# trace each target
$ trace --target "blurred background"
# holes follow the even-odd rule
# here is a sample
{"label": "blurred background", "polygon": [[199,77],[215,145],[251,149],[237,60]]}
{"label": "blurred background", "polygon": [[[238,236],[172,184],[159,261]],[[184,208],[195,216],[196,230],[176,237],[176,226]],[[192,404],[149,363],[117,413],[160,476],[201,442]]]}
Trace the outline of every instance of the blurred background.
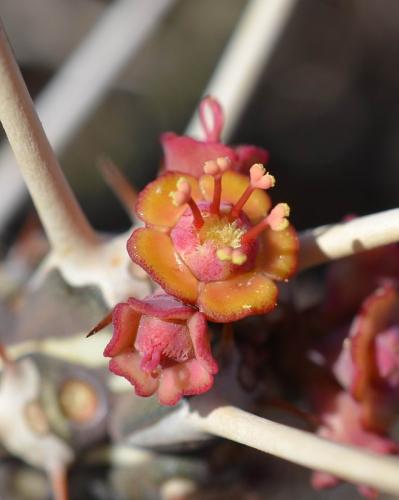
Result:
{"label": "blurred background", "polygon": [[[272,194],[274,201],[287,201],[292,209],[292,221],[300,229],[337,221],[349,214],[365,214],[398,206],[399,195],[399,0],[296,0],[268,61],[260,61],[260,76],[229,142],[255,144],[270,150],[270,168],[278,183]],[[127,62],[105,94],[58,152],[61,164],[86,214],[98,230],[117,232],[130,228],[131,222],[102,178],[96,165],[100,156],[106,155],[117,164],[139,190],[156,175],[162,155],[158,136],[165,131],[184,132],[236,26],[249,2],[245,0],[174,0],[155,24],[136,53]],[[63,65],[117,0],[0,0],[0,14],[32,96],[38,97]],[[222,476],[223,497],[256,500],[260,498],[355,498],[354,489],[346,485],[332,492],[315,493],[308,486],[308,471],[231,443],[225,443],[209,454],[203,453],[215,477]],[[71,475],[77,480],[71,482],[72,498],[158,498],[160,478],[182,471],[188,476],[204,480],[203,461],[183,455],[179,464],[159,456],[154,466],[136,470],[134,477],[130,468],[114,471],[109,484],[105,485],[102,471],[91,474],[77,466]],[[46,486],[44,477],[27,467],[25,485],[19,498],[37,498]],[[25,197],[7,223],[4,241],[11,240],[33,206]],[[7,499],[7,484],[14,480],[13,469],[21,468],[12,463],[1,470],[0,500]],[[221,499],[220,490],[210,489],[197,498]],[[76,85],[76,96],[89,93],[92,89]],[[237,60],[235,78],[243,78],[241,61]],[[109,65],[109,52],[104,50],[104,69]],[[290,485],[289,493],[281,488],[282,483]],[[141,21],[132,19],[132,30]],[[228,461],[229,471],[222,467]],[[145,484],[139,492],[137,484]]]}
{"label": "blurred background", "polygon": [[[277,176],[278,185],[273,194],[275,200],[286,200],[291,204],[293,221],[300,228],[336,221],[350,213],[363,214],[396,206],[399,192],[399,102],[397,89],[399,85],[399,3],[395,0],[298,0],[286,24],[233,135],[232,142],[257,144],[268,149],[271,155],[270,170]],[[147,37],[137,54],[126,66],[100,103],[60,153],[61,163],[91,221],[97,228],[116,231],[129,227],[129,221],[94,167],[100,154],[106,154],[114,160],[139,189],[153,177],[159,165],[161,150],[158,139],[161,132],[171,130],[182,133],[189,120],[234,28],[247,4],[247,0],[176,0]],[[36,96],[81,42],[112,2],[100,0],[0,0],[0,13],[32,94]],[[87,92],[86,88],[77,88],[76,92]],[[237,78],[241,63],[237,60]]]}

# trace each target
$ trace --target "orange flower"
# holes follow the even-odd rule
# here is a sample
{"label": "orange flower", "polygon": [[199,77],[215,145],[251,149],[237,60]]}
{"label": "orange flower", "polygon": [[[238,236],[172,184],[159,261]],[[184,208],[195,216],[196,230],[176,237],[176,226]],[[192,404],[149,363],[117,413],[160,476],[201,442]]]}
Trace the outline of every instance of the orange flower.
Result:
{"label": "orange flower", "polygon": [[174,172],[167,173],[151,183],[140,193],[136,209],[138,215],[146,223],[146,227],[135,230],[128,242],[127,248],[132,260],[144,268],[164,290],[185,302],[196,305],[208,319],[217,322],[231,322],[250,315],[268,312],[276,306],[277,288],[273,280],[286,280],[295,272],[297,261],[298,245],[296,233],[287,220],[289,209],[287,204],[277,204],[269,214],[271,202],[265,191],[274,185],[274,178],[265,172],[261,164],[252,165],[249,177],[229,170],[231,161],[224,157],[204,163],[204,174],[198,179],[192,176]]}

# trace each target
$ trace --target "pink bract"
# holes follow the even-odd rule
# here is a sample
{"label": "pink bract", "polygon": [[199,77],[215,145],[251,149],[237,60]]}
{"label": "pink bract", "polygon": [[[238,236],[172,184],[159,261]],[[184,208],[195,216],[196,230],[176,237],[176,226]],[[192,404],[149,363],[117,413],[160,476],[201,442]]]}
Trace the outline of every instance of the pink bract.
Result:
{"label": "pink bract", "polygon": [[165,294],[151,295],[143,300],[131,298],[126,302],[117,304],[113,312],[112,321],[114,330],[113,335],[104,352],[104,356],[111,357],[110,370],[117,375],[123,376],[134,386],[137,395],[146,397],[157,393],[160,403],[164,405],[176,405],[182,396],[197,395],[206,392],[212,387],[214,376],[219,369],[211,353],[206,320],[203,314],[172,297]]}
{"label": "pink bract", "polygon": [[201,102],[199,111],[200,119],[205,135],[205,140],[197,140],[187,136],[180,136],[172,132],[162,133],[161,140],[164,153],[164,171],[175,171],[192,175],[197,178],[203,174],[203,165],[206,161],[215,160],[220,157],[226,157],[230,159],[233,170],[243,173],[248,173],[250,167],[255,163],[267,163],[269,155],[265,149],[250,145],[241,145],[233,148],[223,144],[220,138],[224,121],[222,108],[216,99],[208,96]]}
{"label": "pink bract", "polygon": [[[365,429],[362,423],[362,409],[360,404],[348,393],[339,389],[332,384],[327,384],[320,388],[316,397],[315,402],[316,411],[321,422],[317,432],[318,436],[340,443],[358,446],[380,454],[397,454],[399,450],[397,444],[392,441],[386,434],[378,433]],[[328,473],[317,471],[312,474],[312,484],[315,489],[321,489],[335,487],[340,481],[338,478]],[[363,485],[359,485],[358,489],[360,493],[368,498],[376,498],[376,490]]]}

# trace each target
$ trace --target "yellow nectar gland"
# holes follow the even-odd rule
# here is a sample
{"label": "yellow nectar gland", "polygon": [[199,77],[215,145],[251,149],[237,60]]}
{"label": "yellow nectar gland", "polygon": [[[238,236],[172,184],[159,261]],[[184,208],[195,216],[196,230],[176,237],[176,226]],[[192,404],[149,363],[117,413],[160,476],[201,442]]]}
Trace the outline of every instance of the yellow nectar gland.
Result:
{"label": "yellow nectar gland", "polygon": [[237,221],[230,221],[228,217],[221,216],[210,214],[204,218],[204,223],[200,231],[199,236],[202,243],[207,240],[215,242],[217,246],[223,249],[230,246],[232,249],[239,248],[241,244],[241,239],[245,232],[246,231],[238,227]]}

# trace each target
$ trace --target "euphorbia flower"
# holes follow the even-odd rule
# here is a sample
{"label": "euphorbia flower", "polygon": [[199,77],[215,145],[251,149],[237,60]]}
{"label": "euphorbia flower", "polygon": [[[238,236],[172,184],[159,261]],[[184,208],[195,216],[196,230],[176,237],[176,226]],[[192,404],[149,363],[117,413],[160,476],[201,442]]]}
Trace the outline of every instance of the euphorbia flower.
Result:
{"label": "euphorbia flower", "polygon": [[163,289],[187,303],[195,304],[210,320],[218,322],[231,322],[249,315],[264,313],[272,309],[276,304],[277,288],[273,280],[286,280],[296,269],[298,246],[296,233],[287,220],[289,209],[286,204],[280,203],[269,212],[271,202],[264,190],[274,186],[274,178],[264,170],[263,165],[255,164],[250,168],[250,178],[229,170],[230,158],[223,157],[213,161],[207,161],[203,167],[206,175],[197,180],[194,176],[170,172],[150,183],[139,195],[136,211],[147,227],[135,230],[128,242],[128,251],[133,261],[142,266]]}
{"label": "euphorbia flower", "polygon": [[104,355],[111,358],[110,369],[113,373],[125,377],[135,388],[136,394],[140,396],[151,396],[156,392],[162,405],[176,405],[182,396],[202,394],[213,386],[213,377],[217,372],[218,368],[210,350],[206,320],[203,314],[191,307],[166,294],[156,294],[141,300],[130,298],[127,302],[117,304],[113,311],[112,318],[114,331],[111,339],[104,351]]}
{"label": "euphorbia flower", "polygon": [[[394,454],[398,453],[398,446],[387,435],[373,432],[364,428],[362,422],[362,409],[360,404],[348,393],[332,385],[319,384],[317,395],[314,402],[316,411],[321,423],[316,434],[336,442],[363,447],[376,453],[385,454]],[[312,478],[312,485],[317,489],[322,489],[336,486],[340,481],[338,478],[328,473],[318,471],[313,473]],[[369,498],[375,498],[376,494],[375,490],[361,484],[358,488],[360,493]]]}
{"label": "euphorbia flower", "polygon": [[160,137],[164,152],[164,167],[166,171],[176,171],[198,177],[202,175],[203,171],[203,164],[209,160],[215,160],[220,157],[227,157],[231,162],[232,169],[242,173],[248,173],[250,167],[255,163],[260,163],[265,164],[269,156],[267,151],[261,148],[250,145],[241,145],[234,148],[225,145],[221,143],[221,135],[224,120],[222,108],[216,99],[208,96],[201,102],[199,110],[200,120],[204,131],[205,137],[204,141],[197,140],[187,136],[180,136],[170,132],[165,133]]}
{"label": "euphorbia flower", "polygon": [[342,350],[333,366],[334,373],[340,383],[347,389],[360,404],[362,411],[362,420],[365,427],[379,431],[384,431],[391,422],[399,406],[399,294],[393,284],[386,283],[367,298],[363,303],[358,314],[353,321],[347,338],[343,344]]}

